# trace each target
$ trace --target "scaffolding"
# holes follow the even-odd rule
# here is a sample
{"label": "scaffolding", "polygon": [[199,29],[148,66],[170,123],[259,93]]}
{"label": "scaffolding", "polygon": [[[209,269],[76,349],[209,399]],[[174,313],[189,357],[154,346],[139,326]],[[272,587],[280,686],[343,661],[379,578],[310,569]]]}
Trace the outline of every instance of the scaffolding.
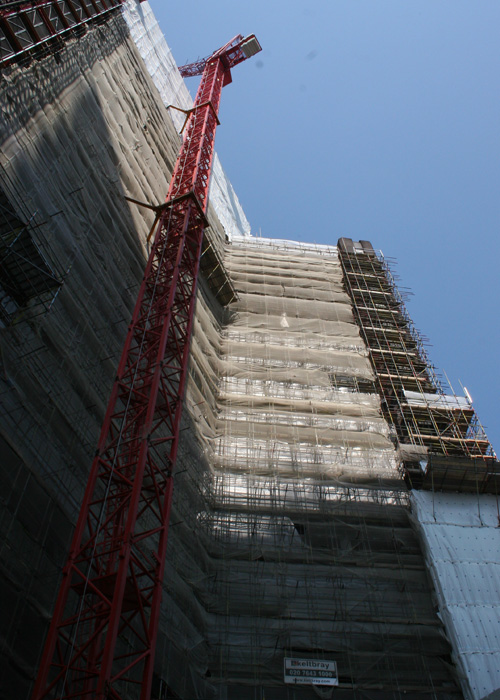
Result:
{"label": "scaffolding", "polygon": [[21,0],[3,0],[0,4],[0,66],[2,67],[15,63],[27,64],[34,58],[39,60],[50,53],[57,54],[63,49],[65,40],[74,36],[82,36],[90,25],[104,22],[110,14],[120,8],[122,0],[32,0],[28,3]]}
{"label": "scaffolding", "polygon": [[15,323],[28,315],[32,318],[49,311],[63,283],[63,274],[55,263],[48,260],[47,251],[51,249],[43,234],[43,223],[38,223],[33,213],[25,222],[18,216],[4,190],[0,186],[0,325],[4,327]]}
{"label": "scaffolding", "polygon": [[426,354],[422,341],[409,316],[388,265],[381,254],[376,254],[369,242],[340,238],[339,243],[339,254],[346,291],[351,299],[356,320],[369,352],[384,415],[390,425],[394,441],[398,448],[402,473],[410,486],[416,488],[430,488],[498,493],[500,471],[496,456],[468,399],[445,393]]}
{"label": "scaffolding", "polygon": [[[268,239],[235,238],[226,250],[225,265],[237,296],[224,310],[216,305],[202,284],[191,356],[191,380],[186,401],[193,429],[185,431],[200,442],[181,457],[175,492],[174,539],[170,552],[167,587],[172,598],[189,611],[192,653],[186,660],[166,641],[170,662],[159,673],[174,697],[299,700],[318,697],[312,687],[289,687],[283,683],[283,658],[292,657],[337,661],[340,685],[334,692],[344,698],[399,698],[402,693],[415,698],[461,698],[450,665],[450,649],[432,604],[432,596],[418,541],[411,525],[407,490],[399,474],[387,423],[380,415],[380,403],[368,355],[352,315],[350,301],[342,286],[342,273],[335,247],[304,245]],[[173,675],[172,666],[188,670]]]}
{"label": "scaffolding", "polygon": [[[436,609],[419,538],[412,525],[408,490],[399,472],[391,425],[382,415],[376,376],[347,291],[336,247],[237,237],[225,247],[225,232],[211,211],[199,289],[188,386],[175,481],[153,697],[210,700],[314,700],[332,690],[284,685],[282,660],[288,656],[337,661],[340,685],[333,692],[343,700],[458,700],[462,696],[450,656],[451,649]],[[0,444],[2,451],[2,594],[4,598],[0,679],[5,698],[27,700],[91,458],[143,266],[150,218],[123,197],[156,202],[163,195],[179,141],[118,12],[103,27],[95,26],[77,41],[27,67],[8,66],[4,83],[1,163],[5,178],[14,183],[12,199],[19,219],[22,204],[48,222],[56,257],[75,262],[51,313],[13,325],[1,331]]]}

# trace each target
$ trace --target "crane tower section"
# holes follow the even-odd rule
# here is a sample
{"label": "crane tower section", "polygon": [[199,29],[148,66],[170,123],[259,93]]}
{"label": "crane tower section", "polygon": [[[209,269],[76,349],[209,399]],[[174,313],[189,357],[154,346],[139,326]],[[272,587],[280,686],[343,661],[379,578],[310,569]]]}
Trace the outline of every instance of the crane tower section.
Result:
{"label": "crane tower section", "polygon": [[181,68],[182,75],[203,75],[193,107],[189,112],[183,141],[165,203],[161,207],[157,229],[128,332],[63,576],[32,700],[44,698],[118,700],[133,697],[149,700],[160,609],[173,481],[195,304],[198,275],[208,199],[208,191],[222,86],[231,82],[231,68],[261,49],[255,37],[237,37],[203,61]]}

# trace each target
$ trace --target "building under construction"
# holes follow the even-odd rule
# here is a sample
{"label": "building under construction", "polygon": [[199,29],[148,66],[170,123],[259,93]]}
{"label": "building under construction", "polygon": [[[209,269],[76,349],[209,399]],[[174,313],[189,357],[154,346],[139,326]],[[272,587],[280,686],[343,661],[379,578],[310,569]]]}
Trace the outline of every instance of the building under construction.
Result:
{"label": "building under construction", "polygon": [[[403,303],[387,261],[369,242],[333,237],[331,246],[253,237],[235,194],[216,159],[200,269],[185,401],[176,466],[151,698],[186,700],[312,700],[317,697],[365,700],[477,700],[495,696],[500,687],[500,566],[498,536],[499,465],[468,397],[458,397],[440,383]],[[132,202],[163,202],[182,140],[183,115],[166,106],[192,107],[189,95],[147,2],[110,0],[49,0],[0,4],[0,131],[0,373],[2,661],[0,667],[0,699],[27,700],[31,697],[72,536],[149,249],[148,237],[156,213]],[[68,695],[63,683],[44,698],[91,697],[90,692]],[[139,682],[108,697],[141,698]],[[117,641],[124,650],[135,644],[127,629]]]}

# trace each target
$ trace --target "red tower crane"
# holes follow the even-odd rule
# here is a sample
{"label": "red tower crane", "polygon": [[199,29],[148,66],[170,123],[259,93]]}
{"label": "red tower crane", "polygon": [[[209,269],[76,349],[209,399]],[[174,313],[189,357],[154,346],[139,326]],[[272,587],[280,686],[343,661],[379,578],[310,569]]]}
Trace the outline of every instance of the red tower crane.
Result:
{"label": "red tower crane", "polygon": [[254,34],[244,39],[240,34],[205,60],[180,69],[183,75],[203,75],[193,107],[189,112],[184,139],[161,215],[127,335],[66,565],[34,690],[33,699],[54,698],[61,700],[150,698],[173,485],[173,472],[177,451],[203,235],[205,226],[210,173],[222,86],[231,82],[231,68],[261,50]]}

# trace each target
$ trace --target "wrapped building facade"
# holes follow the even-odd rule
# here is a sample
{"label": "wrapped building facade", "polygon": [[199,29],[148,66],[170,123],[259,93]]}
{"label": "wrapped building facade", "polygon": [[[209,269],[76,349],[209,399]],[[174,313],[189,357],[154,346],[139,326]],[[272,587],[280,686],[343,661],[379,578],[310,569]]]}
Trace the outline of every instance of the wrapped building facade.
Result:
{"label": "wrapped building facade", "polygon": [[[447,396],[436,383],[382,262],[371,247],[344,239],[331,247],[249,237],[247,220],[218,164],[202,264],[181,443],[176,471],[153,697],[189,700],[306,700],[314,698],[483,698],[500,686],[498,635],[498,556],[494,548],[497,463],[468,402]],[[144,267],[151,213],[124,198],[157,203],[163,199],[181,138],[164,103],[190,104],[148,5],[129,1],[47,51],[20,64],[8,57],[1,79],[1,305],[0,439],[2,444],[2,660],[0,683],[2,699],[29,696],[125,332]],[[336,664],[338,686],[285,683],[285,658]],[[476,538],[468,550],[451,544],[461,527]],[[480,572],[484,583],[473,595],[474,575]]]}

